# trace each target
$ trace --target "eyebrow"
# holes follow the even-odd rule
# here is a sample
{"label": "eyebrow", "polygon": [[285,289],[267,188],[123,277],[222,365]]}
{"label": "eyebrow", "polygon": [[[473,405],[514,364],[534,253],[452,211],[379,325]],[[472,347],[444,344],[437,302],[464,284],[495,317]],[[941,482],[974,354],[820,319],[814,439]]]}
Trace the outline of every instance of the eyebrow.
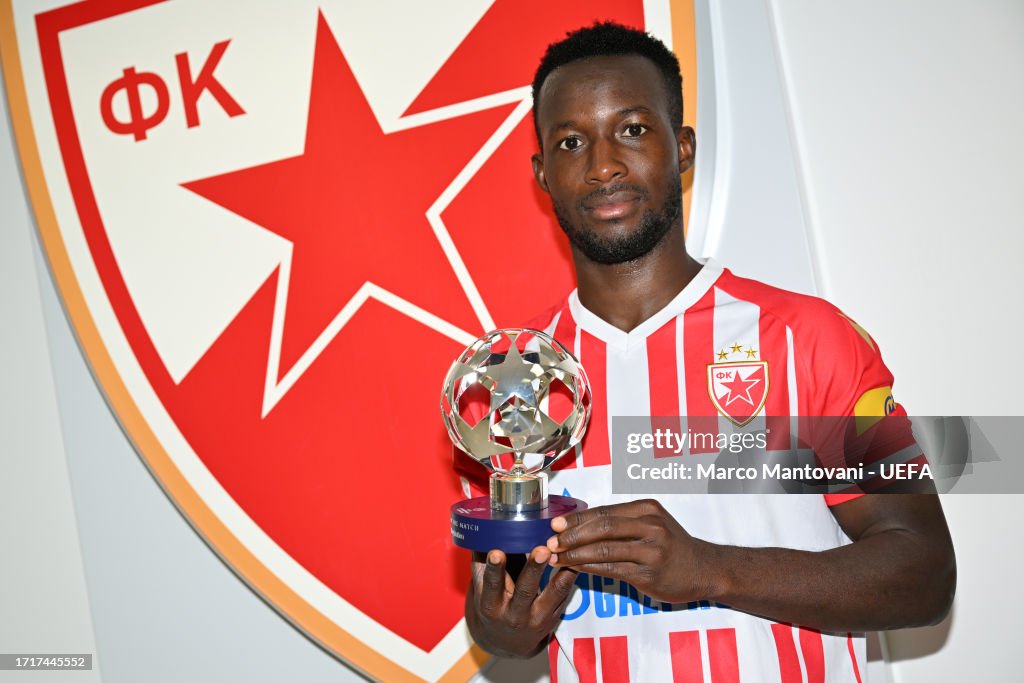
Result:
{"label": "eyebrow", "polygon": [[[616,112],[616,117],[623,118],[635,113],[650,114],[651,110],[647,107],[640,105],[621,109]],[[575,128],[578,124],[573,120],[566,120],[559,123],[548,130],[552,134],[561,130]]]}

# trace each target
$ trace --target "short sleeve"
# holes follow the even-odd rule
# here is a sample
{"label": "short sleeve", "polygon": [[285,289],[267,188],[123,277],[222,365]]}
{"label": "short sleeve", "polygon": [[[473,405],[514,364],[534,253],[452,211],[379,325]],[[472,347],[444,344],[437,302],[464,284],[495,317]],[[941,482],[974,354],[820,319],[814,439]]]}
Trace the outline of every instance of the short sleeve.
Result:
{"label": "short sleeve", "polygon": [[[813,338],[801,353],[802,370],[810,390],[803,404],[809,424],[810,444],[821,464],[847,466],[873,463],[916,447],[909,420],[903,407],[896,403],[893,394],[893,376],[885,364],[875,341],[861,326],[830,305],[828,315],[823,316],[814,330]],[[858,491],[851,493],[824,494],[826,505],[834,506],[865,495]]]}

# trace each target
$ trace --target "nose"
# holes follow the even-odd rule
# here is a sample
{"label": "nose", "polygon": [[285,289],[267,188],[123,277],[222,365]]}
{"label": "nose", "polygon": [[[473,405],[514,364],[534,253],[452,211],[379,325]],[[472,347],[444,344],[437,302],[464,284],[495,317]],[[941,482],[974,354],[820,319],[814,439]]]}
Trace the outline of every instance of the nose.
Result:
{"label": "nose", "polygon": [[623,177],[627,174],[627,168],[621,159],[614,143],[603,138],[599,138],[592,143],[590,150],[590,162],[587,175],[587,182],[591,184],[603,184],[615,179]]}

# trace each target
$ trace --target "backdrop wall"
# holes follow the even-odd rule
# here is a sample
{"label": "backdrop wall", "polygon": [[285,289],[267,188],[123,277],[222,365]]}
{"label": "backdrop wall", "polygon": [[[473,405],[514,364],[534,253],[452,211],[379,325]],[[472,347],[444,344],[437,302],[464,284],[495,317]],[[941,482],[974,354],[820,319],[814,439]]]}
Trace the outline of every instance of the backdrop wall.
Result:
{"label": "backdrop wall", "polygon": [[[1024,13],[1016,3],[861,3],[849,9],[788,0],[705,3],[696,2],[701,93],[698,164],[710,169],[695,185],[691,248],[697,254],[714,255],[741,274],[827,296],[873,332],[896,376],[896,396],[915,414],[1022,414],[1024,406],[1013,385],[984,370],[996,344],[1011,351],[1022,332],[1021,317],[1005,307],[1022,286],[1014,262],[1021,250],[1020,159],[1024,138],[1011,135],[1023,95],[1010,86],[1024,68]],[[185,522],[154,481],[118,427],[79,352],[41,256],[7,128],[2,146],[0,243],[4,372],[0,437],[3,560],[0,567],[0,651],[95,651],[99,668],[90,674],[52,674],[65,680],[177,680],[361,680],[282,619],[231,572]],[[870,680],[926,681],[953,678],[1012,680],[1017,669],[1009,640],[1014,612],[1024,601],[1009,572],[1023,558],[1008,540],[1023,504],[1018,497],[951,497],[944,499],[958,554],[960,582],[952,618],[938,628],[888,634],[889,665],[874,664]],[[543,664],[499,664],[488,676],[496,680],[520,680]]]}

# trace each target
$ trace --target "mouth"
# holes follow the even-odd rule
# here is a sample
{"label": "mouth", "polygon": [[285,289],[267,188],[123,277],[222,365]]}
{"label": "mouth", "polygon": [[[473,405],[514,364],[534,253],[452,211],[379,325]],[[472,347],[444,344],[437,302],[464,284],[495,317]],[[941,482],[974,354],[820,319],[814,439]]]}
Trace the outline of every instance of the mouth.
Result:
{"label": "mouth", "polygon": [[608,194],[596,194],[584,200],[583,207],[585,211],[600,220],[612,220],[625,217],[634,211],[642,199],[642,193],[622,190]]}

